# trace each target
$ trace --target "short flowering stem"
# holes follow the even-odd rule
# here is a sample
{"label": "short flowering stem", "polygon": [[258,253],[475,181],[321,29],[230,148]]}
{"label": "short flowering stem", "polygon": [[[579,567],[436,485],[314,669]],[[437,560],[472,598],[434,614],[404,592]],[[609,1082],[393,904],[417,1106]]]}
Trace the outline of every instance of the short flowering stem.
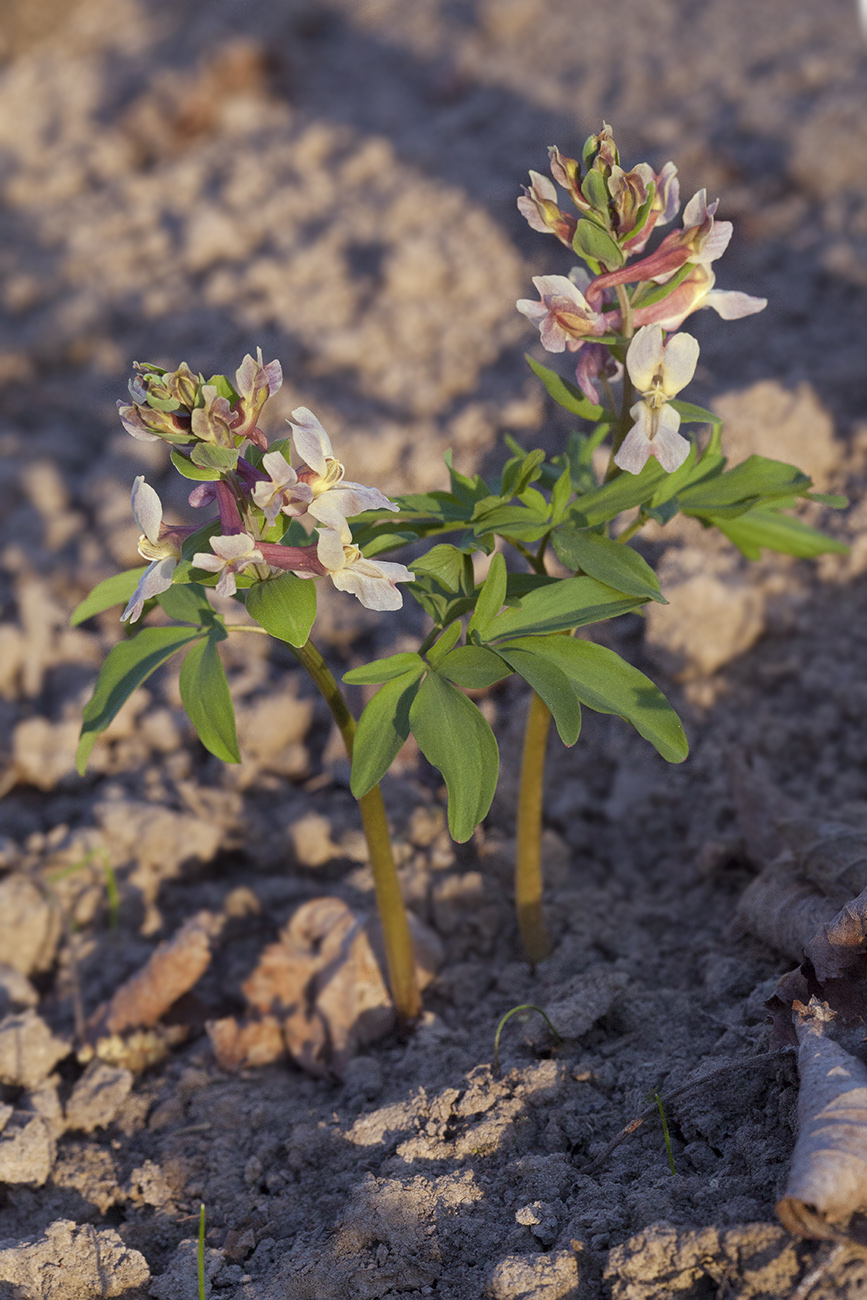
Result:
{"label": "short flowering stem", "polygon": [[539,696],[533,692],[528,710],[522,758],[517,823],[515,892],[518,921],[526,957],[533,967],[550,955],[551,947],[542,912],[543,883],[541,857],[541,840],[545,759],[551,713]]}
{"label": "short flowering stem", "polygon": [[[411,935],[398,879],[381,791],[378,785],[358,800],[373,876],[378,909],[382,926],[387,968],[393,1001],[401,1023],[405,1028],[420,1015],[421,1007]],[[292,649],[322,694],[342,735],[350,761],[352,757],[356,724],[334,677],[317,648],[308,640],[306,645]]]}

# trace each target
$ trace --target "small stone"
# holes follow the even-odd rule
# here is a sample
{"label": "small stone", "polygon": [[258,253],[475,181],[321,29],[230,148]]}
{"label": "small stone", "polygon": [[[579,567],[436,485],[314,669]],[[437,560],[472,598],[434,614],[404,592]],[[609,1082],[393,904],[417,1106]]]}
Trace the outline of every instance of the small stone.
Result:
{"label": "small stone", "polygon": [[322,815],[311,812],[303,816],[290,826],[289,832],[295,858],[301,866],[315,868],[322,866],[336,858],[341,856],[341,849],[332,841],[330,823]]}
{"label": "small stone", "polygon": [[59,909],[29,877],[22,873],[13,873],[0,882],[0,962],[27,976],[32,973],[46,971],[53,963],[61,933],[61,920]]}
{"label": "small stone", "polygon": [[32,1009],[22,1013],[6,1017],[0,1024],[0,1082],[12,1086],[35,1088],[50,1074],[57,1063],[71,1052],[70,1044],[55,1036],[44,1021]]}
{"label": "small stone", "polygon": [[37,1007],[39,998],[36,991],[26,975],[12,965],[4,964],[0,966],[0,1018],[10,1013]]}
{"label": "small stone", "polygon": [[493,1300],[515,1300],[519,1297],[530,1297],[534,1300],[565,1300],[577,1293],[579,1278],[577,1258],[572,1250],[562,1250],[546,1254],[512,1255],[502,1260],[494,1269],[487,1290]]}
{"label": "small stone", "polygon": [[93,1061],[75,1086],[66,1106],[66,1121],[69,1128],[91,1133],[98,1127],[106,1127],[115,1119],[131,1090],[134,1076],[129,1070],[119,1067],[114,1067],[100,1061]]}
{"label": "small stone", "polygon": [[114,1229],[75,1224],[66,1220],[56,1220],[40,1236],[27,1238],[15,1243],[5,1242],[0,1250],[0,1283],[10,1284],[19,1300],[108,1300],[148,1284],[151,1275],[146,1260],[138,1251],[128,1248]]}
{"label": "small stone", "polygon": [[[16,1112],[0,1134],[0,1181],[11,1184],[29,1184],[41,1186],[47,1181],[53,1165],[56,1153],[56,1145],[49,1126],[41,1116]],[[0,1270],[0,1281],[4,1277]]]}

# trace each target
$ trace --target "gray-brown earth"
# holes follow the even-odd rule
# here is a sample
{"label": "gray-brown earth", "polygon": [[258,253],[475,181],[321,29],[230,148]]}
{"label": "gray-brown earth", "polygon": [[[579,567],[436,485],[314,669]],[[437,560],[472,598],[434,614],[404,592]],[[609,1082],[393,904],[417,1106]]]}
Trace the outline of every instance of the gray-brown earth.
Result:
{"label": "gray-brown earth", "polygon": [[[866,1293],[867,1259],[852,1248],[793,1242],[773,1218],[791,1155],[797,1080],[791,1055],[767,1056],[766,998],[790,960],[732,927],[735,904],[753,874],[735,819],[726,756],[745,751],[807,816],[859,817],[867,776],[864,307],[867,282],[867,63],[854,0],[611,0],[173,0],[4,0],[0,68],[0,864],[0,1080],[0,1296],[193,1298],[198,1204],[207,1206],[209,1294],[233,1300],[440,1296],[447,1300],[853,1297]],[[670,769],[618,722],[590,714],[574,750],[551,749],[545,862],[556,954],[533,976],[520,956],[508,885],[522,698],[515,687],[494,689],[485,705],[501,739],[503,777],[491,817],[471,845],[455,848],[443,832],[439,785],[408,750],[384,788],[411,908],[439,934],[446,955],[415,1036],[367,1045],[335,1083],[280,1064],[234,1076],[217,1068],[203,1022],[242,1010],[241,985],[297,906],[327,893],[369,909],[372,887],[340,746],[291,657],[252,638],[229,640],[225,654],[238,707],[244,764],[228,769],[203,753],[180,708],[176,672],[151,679],[96,747],[86,780],[71,772],[81,706],[118,627],[114,614],[71,631],[68,613],[96,581],[137,561],[127,493],[142,472],[181,519],[185,492],[159,444],[133,443],[113,411],[134,359],[230,370],[257,344],[285,366],[269,432],[298,404],[310,405],[342,444],[352,475],[394,491],[441,486],[446,447],[464,470],[497,466],[502,432],[556,449],[569,422],[547,405],[521,354],[534,340],[513,306],[534,274],[568,270],[567,252],[524,226],[513,202],[529,167],[543,169],[550,142],[570,151],[609,120],[627,160],[677,161],[685,196],[705,185],[736,229],[718,281],[769,298],[765,314],[728,325],[707,314],[690,322],[703,347],[691,398],[719,409],[734,459],[759,451],[797,464],[854,503],[825,524],[852,543],[850,557],[744,564],[723,541],[676,525],[647,538],[672,604],[601,630],[605,638],[651,672],[682,710],[693,745],[688,762]],[[127,1060],[84,1068],[67,1054],[78,1013],[88,1016],[184,922],[203,908],[226,918],[211,966],[178,1008],[167,1056],[133,1078]],[[422,625],[416,609],[380,619],[336,593],[324,600],[317,636],[337,670],[412,642]],[[738,1064],[670,1105],[674,1177],[654,1120],[602,1159],[608,1144],[653,1094]],[[490,1068],[497,1020],[522,1001],[545,1006],[566,1040],[558,1048],[532,1018],[504,1029],[500,1077]],[[117,928],[106,903],[106,863],[121,893]]]}

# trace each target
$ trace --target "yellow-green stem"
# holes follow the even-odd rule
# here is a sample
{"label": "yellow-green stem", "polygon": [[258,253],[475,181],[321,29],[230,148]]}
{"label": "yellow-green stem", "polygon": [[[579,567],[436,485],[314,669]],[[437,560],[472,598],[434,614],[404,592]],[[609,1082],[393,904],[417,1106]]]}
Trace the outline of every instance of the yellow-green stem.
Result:
{"label": "yellow-green stem", "polygon": [[[387,968],[392,997],[400,1020],[405,1027],[419,1016],[421,1008],[411,935],[398,879],[381,791],[378,785],[358,800],[373,873],[377,905],[382,926]],[[309,641],[301,648],[292,648],[322,694],[341,733],[351,762],[356,724],[333,675],[316,647]]]}
{"label": "yellow-green stem", "polygon": [[543,882],[541,856],[541,841],[545,759],[551,712],[535,691],[531,697],[527,717],[522,758],[518,807],[515,888],[517,916],[525,953],[530,963],[534,966],[550,955],[551,945],[545,925],[542,908]]}

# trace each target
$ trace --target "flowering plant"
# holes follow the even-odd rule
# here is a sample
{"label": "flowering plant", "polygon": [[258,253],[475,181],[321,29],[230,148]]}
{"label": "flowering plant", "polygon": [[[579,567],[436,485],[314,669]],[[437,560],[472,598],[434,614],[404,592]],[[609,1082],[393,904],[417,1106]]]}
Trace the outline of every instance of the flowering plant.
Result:
{"label": "flowering plant", "polygon": [[[553,459],[506,439],[512,454],[494,481],[460,473],[447,455],[449,488],[390,501],[379,489],[349,481],[318,418],[303,406],[292,412],[290,437],[269,444],[258,423],[263,407],[283,382],[279,363],[247,355],[232,380],[139,364],[119,416],[132,437],[169,443],[174,467],[193,484],[188,503],[210,514],[201,526],[166,526],[157,494],[139,475],[131,499],[146,567],[107,579],[77,608],[76,623],[119,603],[130,627],[157,603],[173,623],[145,627],[110,651],[85,711],[78,761],[82,772],[94,742],[135,688],[175,653],[186,652],[180,676],[181,699],[204,745],[222,760],[239,762],[231,697],[218,652],[230,632],[262,631],[288,644],[322,692],[344,736],[371,858],[394,1002],[405,1021],[419,1013],[411,944],[378,785],[411,732],[446,782],[450,833],[465,841],[489,811],[498,780],[498,744],[484,714],[466,693],[517,675],[531,687],[519,799],[516,901],[525,950],[533,963],[550,951],[542,914],[540,844],[545,751],[551,719],[566,746],[579,739],[583,707],[623,717],[670,762],[683,761],[688,749],[680,720],[655,684],[616,653],[574,634],[578,629],[664,600],[654,569],[628,543],[650,519],[664,525],[680,511],[722,531],[750,558],[765,548],[811,557],[843,546],[787,512],[802,497],[842,506],[844,499],[813,494],[810,479],[791,465],[756,456],[728,470],[716,415],[677,398],[697,368],[698,342],[678,328],[697,309],[710,306],[728,321],[762,310],[765,300],[715,289],[712,269],[732,234],[702,190],[686,205],[682,224],[647,253],[652,234],[675,220],[680,200],[675,166],[622,168],[610,129],[588,138],[580,162],[551,149],[551,180],[535,172],[518,205],[532,227],[571,247],[586,266],[534,279],[540,301],[520,300],[517,308],[537,327],[545,350],[575,357],[575,383],[530,359],[551,397],[586,424]],[[418,650],[392,655],[344,673],[344,682],[380,685],[356,723],[327,664],[310,639],[322,579],[378,611],[396,610],[408,590],[431,623]],[[229,623],[208,600],[209,588],[246,606],[247,623]],[[381,555],[433,542],[406,567]],[[703,447],[683,434],[684,425],[711,426]],[[474,580],[473,553],[491,556],[484,581]],[[577,215],[560,210],[555,182],[566,191]],[[608,445],[607,467],[597,476],[598,450]]]}

